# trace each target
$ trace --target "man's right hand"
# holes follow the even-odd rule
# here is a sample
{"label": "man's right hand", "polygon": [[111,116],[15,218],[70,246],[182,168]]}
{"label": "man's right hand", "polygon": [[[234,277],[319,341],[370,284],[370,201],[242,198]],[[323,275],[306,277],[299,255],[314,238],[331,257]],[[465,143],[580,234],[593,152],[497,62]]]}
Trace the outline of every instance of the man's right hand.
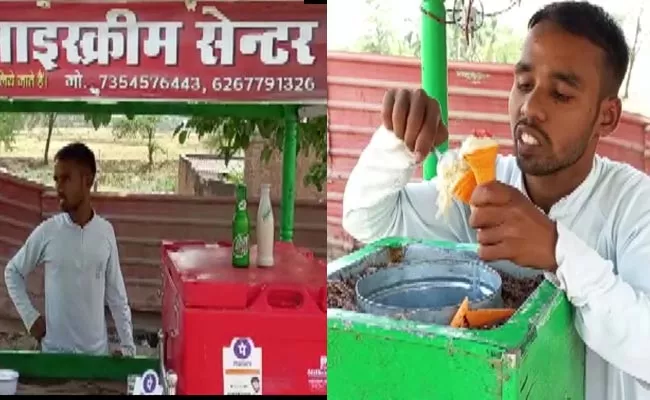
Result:
{"label": "man's right hand", "polygon": [[382,121],[385,127],[395,133],[397,137],[403,140],[408,149],[415,153],[418,162],[422,161],[431,151],[435,147],[448,140],[448,131],[442,120],[439,104],[435,99],[431,98],[421,89],[414,90],[402,89],[389,89],[384,97],[382,111]]}
{"label": "man's right hand", "polygon": [[29,334],[34,338],[40,343],[41,341],[44,337],[46,333],[46,325],[44,317],[41,314],[36,320],[30,329]]}

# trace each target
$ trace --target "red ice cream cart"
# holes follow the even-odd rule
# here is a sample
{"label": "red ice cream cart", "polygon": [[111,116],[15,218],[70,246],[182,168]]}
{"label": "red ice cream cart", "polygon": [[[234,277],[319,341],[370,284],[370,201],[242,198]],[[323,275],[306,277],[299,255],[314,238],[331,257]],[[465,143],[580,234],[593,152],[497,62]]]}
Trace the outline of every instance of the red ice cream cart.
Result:
{"label": "red ice cream cart", "polygon": [[297,248],[289,243],[277,242],[274,249],[276,264],[271,268],[255,268],[256,248],[251,249],[251,267],[247,269],[231,268],[231,246],[190,243],[164,243],[162,253],[164,291],[163,296],[163,329],[165,334],[164,359],[166,367],[178,375],[178,394],[278,394],[326,394],[326,280],[323,262],[315,259],[311,253]]}

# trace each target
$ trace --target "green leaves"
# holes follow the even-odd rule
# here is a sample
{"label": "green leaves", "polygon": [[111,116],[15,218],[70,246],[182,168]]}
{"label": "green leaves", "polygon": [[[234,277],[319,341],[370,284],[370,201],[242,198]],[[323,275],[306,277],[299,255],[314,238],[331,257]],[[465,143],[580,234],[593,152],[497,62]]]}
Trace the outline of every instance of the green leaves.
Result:
{"label": "green leaves", "polygon": [[160,120],[160,116],[156,116],[146,115],[148,116],[119,117],[115,119],[112,124],[112,128],[114,135],[118,138],[137,138],[148,139],[151,135],[155,133],[156,128]]}
{"label": "green leaves", "polygon": [[112,114],[108,113],[95,113],[91,114],[84,114],[84,120],[91,123],[94,129],[97,130],[102,127],[109,126],[111,122],[112,118]]}
{"label": "green leaves", "polygon": [[141,115],[137,116],[132,116],[120,117],[113,121],[112,126],[113,135],[118,139],[127,138],[137,139],[136,138],[145,140],[147,144],[148,160],[148,167],[152,169],[154,162],[154,154],[165,150],[155,141],[155,135],[156,129],[161,120],[160,116],[154,115]]}
{"label": "green leaves", "polygon": [[13,150],[13,146],[16,140],[16,136],[25,124],[25,115],[18,113],[0,113],[0,142],[3,146],[5,150],[9,151]]}
{"label": "green leaves", "polygon": [[313,151],[317,161],[311,165],[308,172],[303,179],[304,184],[308,186],[310,185],[316,188],[319,192],[323,191],[327,176],[327,116],[320,116],[311,119],[299,125],[300,132],[299,139],[299,148],[308,153]]}
{"label": "green leaves", "polygon": [[[178,125],[174,131],[174,136],[178,136],[179,143],[184,143],[192,132],[198,135],[199,139],[207,141],[215,154],[223,158],[226,164],[239,152],[245,150],[250,144],[253,137],[257,135],[266,140],[260,157],[266,164],[275,151],[283,151],[285,130],[285,121],[280,119],[259,118],[251,119],[236,117],[193,117]],[[297,142],[298,152],[307,155],[314,153],[318,161],[311,165],[308,173],[304,179],[304,185],[316,187],[318,191],[322,191],[326,177],[326,138],[327,120],[325,116],[321,116],[298,122],[298,133]]]}
{"label": "green leaves", "polygon": [[[173,136],[178,138],[179,143],[184,144],[192,133],[196,134],[200,140],[204,140],[216,155],[223,158],[226,164],[240,152],[247,149],[255,135],[265,139],[261,157],[266,164],[275,151],[283,152],[286,123],[283,119],[227,117],[214,116],[216,117],[192,117],[178,124],[173,131]],[[326,140],[327,128],[327,116],[320,116],[298,121],[297,152],[307,155],[315,155],[316,160],[310,167],[302,182],[306,186],[312,186],[322,193],[327,173],[327,144]],[[111,114],[101,113],[84,115],[85,122],[90,122],[95,129],[111,126],[116,138],[141,138],[147,141],[149,165],[153,166],[153,154],[161,150],[155,140],[155,129],[162,119],[158,116],[142,116],[128,115],[113,119]]]}

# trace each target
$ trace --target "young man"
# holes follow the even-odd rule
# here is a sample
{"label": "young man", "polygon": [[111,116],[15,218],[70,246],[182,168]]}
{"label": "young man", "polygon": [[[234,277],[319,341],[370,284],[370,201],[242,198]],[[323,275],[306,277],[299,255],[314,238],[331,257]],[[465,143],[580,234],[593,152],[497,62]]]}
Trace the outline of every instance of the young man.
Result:
{"label": "young man", "polygon": [[383,107],[383,126],[374,135],[350,176],[345,192],[343,226],[357,239],[366,243],[389,235],[479,243],[479,257],[487,261],[503,259],[542,270],[546,276],[562,289],[576,309],[575,326],[587,346],[586,367],[586,400],[650,400],[650,178],[629,166],[596,156],[596,147],[600,138],[610,135],[617,126],[623,109],[617,94],[628,66],[628,49],[621,29],[603,9],[585,2],[561,2],[545,6],[532,17],[520,60],[514,68],[514,80],[509,99],[509,111],[514,142],[514,156],[501,156],[497,162],[497,182],[480,186],[474,191],[470,207],[456,201],[446,218],[436,219],[437,182],[408,183],[417,163],[435,146],[447,139],[449,133],[441,122],[438,104],[421,91],[392,90],[387,93]]}
{"label": "young man", "polygon": [[[98,354],[107,354],[109,350],[104,305],[108,304],[115,322],[121,345],[120,355],[131,356],[135,354],[130,310],[120,266],[115,235],[111,224],[95,213],[91,205],[90,194],[96,172],[96,164],[93,152],[83,143],[73,143],[62,148],[55,156],[54,178],[62,212],[44,221],[32,232],[23,246],[5,267],[5,279],[8,292],[30,334],[39,341],[43,352],[68,352]],[[40,315],[29,299],[26,288],[26,278],[40,263],[45,265],[45,315]]]}

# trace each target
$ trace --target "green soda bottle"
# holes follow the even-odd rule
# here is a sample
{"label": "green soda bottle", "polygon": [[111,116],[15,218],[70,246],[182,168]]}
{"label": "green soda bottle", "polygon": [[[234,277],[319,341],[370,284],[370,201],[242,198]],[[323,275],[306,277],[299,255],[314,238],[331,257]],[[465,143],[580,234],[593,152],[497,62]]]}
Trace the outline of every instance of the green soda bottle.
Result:
{"label": "green soda bottle", "polygon": [[250,258],[249,238],[250,234],[250,223],[247,208],[247,189],[245,185],[237,185],[236,190],[236,207],[232,225],[232,233],[233,237],[232,250],[232,265],[236,268],[249,268]]}

